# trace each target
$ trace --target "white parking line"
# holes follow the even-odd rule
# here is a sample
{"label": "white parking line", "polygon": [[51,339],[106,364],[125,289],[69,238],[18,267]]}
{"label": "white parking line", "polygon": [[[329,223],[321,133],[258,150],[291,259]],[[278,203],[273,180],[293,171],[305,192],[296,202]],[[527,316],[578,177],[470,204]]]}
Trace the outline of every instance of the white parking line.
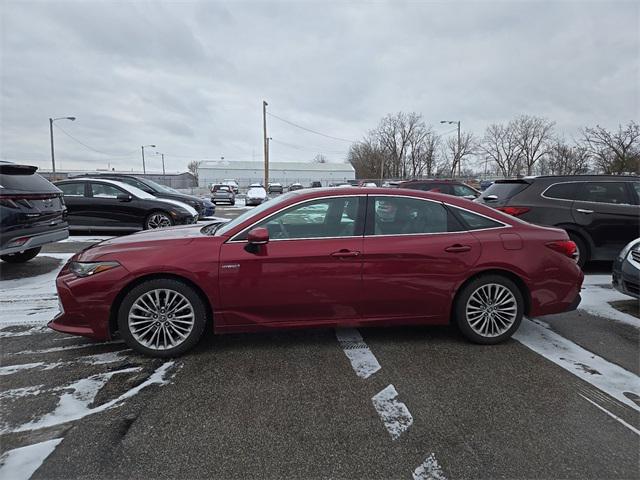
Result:
{"label": "white parking line", "polygon": [[640,377],[610,362],[579,346],[554,332],[542,322],[538,320],[523,319],[520,327],[513,337],[527,347],[623,403],[640,412],[640,407],[623,393],[628,392],[640,395]]}
{"label": "white parking line", "polygon": [[622,419],[598,404],[582,394],[578,394],[583,398],[611,417],[635,433],[635,434],[640,435],[640,431]]}
{"label": "white parking line", "polygon": [[357,329],[347,328],[342,329],[336,329],[336,336],[340,345],[351,364],[356,374],[360,377],[366,379],[381,369],[380,364],[365,342]]}
{"label": "white parking line", "polygon": [[397,400],[398,394],[393,385],[389,385],[372,398],[372,402],[383,422],[385,427],[390,434],[394,441],[413,424],[413,417],[404,403]]}
{"label": "white parking line", "polygon": [[62,438],[58,438],[26,446],[13,449],[6,452],[0,459],[0,477],[15,480],[28,480],[44,461],[55,449],[62,440]]}
{"label": "white parking line", "polygon": [[427,457],[423,463],[416,468],[412,475],[414,480],[446,480],[446,477],[434,454],[432,453]]}

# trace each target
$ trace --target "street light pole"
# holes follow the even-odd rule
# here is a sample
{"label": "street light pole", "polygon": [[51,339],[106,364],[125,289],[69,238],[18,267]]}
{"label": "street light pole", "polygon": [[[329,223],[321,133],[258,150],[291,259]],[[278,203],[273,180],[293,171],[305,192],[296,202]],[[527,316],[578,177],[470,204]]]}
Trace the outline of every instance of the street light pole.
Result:
{"label": "street light pole", "polygon": [[264,181],[265,189],[268,184],[269,176],[269,143],[267,135],[266,114],[266,108],[268,104],[266,101],[263,101],[263,128],[264,150]]}
{"label": "street light pole", "polygon": [[53,121],[54,122],[61,119],[66,119],[71,121],[75,121],[76,117],[59,117],[57,118],[49,118],[50,128],[50,141],[51,149],[52,171],[52,181],[56,180],[55,158],[54,147],[53,125]]}
{"label": "street light pole", "polygon": [[461,129],[461,123],[459,120],[457,123],[457,140],[458,148],[457,146],[458,156],[458,176],[460,179],[461,175],[461,159],[460,155],[461,151],[461,132],[460,127]]}
{"label": "street light pole", "polygon": [[143,173],[146,174],[146,169],[144,152],[144,148],[147,147],[151,147],[155,148],[157,146],[155,145],[143,145],[142,147],[141,145],[142,157],[143,169]]}
{"label": "street light pole", "polygon": [[457,124],[457,148],[454,157],[454,163],[452,171],[452,174],[455,178],[455,168],[457,163],[458,171],[458,177],[462,176],[461,175],[461,159],[460,155],[461,147],[461,121],[447,121],[443,120],[439,122],[442,124]]}

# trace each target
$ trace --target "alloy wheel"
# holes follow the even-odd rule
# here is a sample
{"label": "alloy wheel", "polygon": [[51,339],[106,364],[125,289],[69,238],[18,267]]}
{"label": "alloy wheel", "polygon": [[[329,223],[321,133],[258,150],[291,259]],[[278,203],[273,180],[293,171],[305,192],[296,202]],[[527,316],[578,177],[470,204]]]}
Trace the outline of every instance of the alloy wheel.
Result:
{"label": "alloy wheel", "polygon": [[195,312],[192,304],[185,296],[175,290],[165,289],[154,289],[142,294],[133,302],[128,315],[128,327],[134,339],[142,345],[153,350],[165,350],[174,348],[184,342],[189,336],[195,325]]}
{"label": "alloy wheel", "polygon": [[483,337],[496,337],[501,335],[508,331],[517,319],[518,308],[518,304],[515,296],[510,289],[503,285],[495,283],[489,283],[480,286],[470,295],[465,308],[465,312],[468,324],[474,332]]}
{"label": "alloy wheel", "polygon": [[171,219],[167,215],[163,213],[158,212],[150,215],[147,221],[147,225],[148,229],[155,229],[169,227],[172,225]]}

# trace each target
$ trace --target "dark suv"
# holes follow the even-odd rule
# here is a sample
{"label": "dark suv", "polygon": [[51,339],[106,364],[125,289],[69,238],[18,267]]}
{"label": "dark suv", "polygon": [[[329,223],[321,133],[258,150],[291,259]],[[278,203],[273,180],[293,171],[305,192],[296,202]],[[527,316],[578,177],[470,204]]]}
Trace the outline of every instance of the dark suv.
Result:
{"label": "dark suv", "polygon": [[403,182],[397,185],[398,188],[403,188],[435,192],[447,194],[474,200],[480,196],[481,192],[457,180],[445,180],[429,179],[427,180],[411,180]]}
{"label": "dark suv", "polygon": [[192,207],[197,211],[199,218],[211,216],[215,214],[215,206],[211,205],[207,206],[203,200],[195,196],[184,194],[176,190],[148,179],[133,175],[112,173],[100,173],[96,174],[86,174],[81,177],[88,177],[101,178],[119,181],[136,187],[156,197],[180,201]]}
{"label": "dark suv", "polygon": [[40,251],[42,245],[66,239],[69,234],[66,218],[66,210],[61,191],[48,181],[36,173],[37,167],[0,161],[0,258],[4,261],[11,263],[25,262],[35,257]]}
{"label": "dark suv", "polygon": [[532,223],[559,227],[565,229],[578,248],[578,262],[581,266],[589,260],[613,260],[627,243],[640,236],[640,208],[639,204],[640,176],[576,175],[574,176],[544,176],[510,180],[498,180],[485,191],[477,201]]}

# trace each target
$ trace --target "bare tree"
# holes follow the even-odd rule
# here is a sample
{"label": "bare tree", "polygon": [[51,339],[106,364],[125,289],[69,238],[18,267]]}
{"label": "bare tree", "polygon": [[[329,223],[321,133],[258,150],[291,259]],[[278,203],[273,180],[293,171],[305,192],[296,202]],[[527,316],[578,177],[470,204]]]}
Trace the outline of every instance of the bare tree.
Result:
{"label": "bare tree", "polygon": [[328,161],[326,157],[323,154],[319,153],[314,157],[313,162],[316,163],[320,164],[324,164],[328,163]]}
{"label": "bare tree", "polygon": [[366,138],[362,141],[351,145],[348,155],[348,161],[355,168],[356,178],[363,178],[367,179],[380,178],[382,175],[381,168],[386,160],[386,154],[380,145],[373,138]]}
{"label": "bare tree", "polygon": [[507,178],[520,174],[520,162],[522,155],[521,148],[517,136],[514,122],[511,122],[505,126],[501,124],[492,124],[487,129],[480,145],[480,151],[484,155],[485,159],[495,164],[503,176]]}
{"label": "bare tree", "polygon": [[415,136],[418,131],[425,128],[421,115],[413,112],[409,113],[398,112],[396,115],[389,114],[382,119],[376,130],[372,132],[382,147],[387,153],[387,162],[385,162],[385,170],[389,176],[406,178],[407,172],[406,156],[410,146],[411,138]]}
{"label": "bare tree", "polygon": [[538,173],[542,174],[561,175],[572,175],[588,173],[590,165],[590,155],[586,148],[582,145],[578,145],[570,146],[561,139],[557,139],[552,145],[546,157],[539,162]]}
{"label": "bare tree", "polygon": [[407,156],[407,172],[410,177],[414,178],[418,178],[425,175],[431,177],[435,172],[437,168],[437,151],[440,144],[440,137],[429,127],[422,127],[415,130],[414,134],[409,139],[409,148]]}
{"label": "bare tree", "polygon": [[460,139],[460,145],[458,145],[457,136],[447,138],[443,147],[443,155],[450,166],[450,173],[452,177],[454,176],[459,164],[461,164],[464,158],[476,154],[478,150],[478,143],[474,135],[470,132],[462,132]]}
{"label": "bare tree", "polygon": [[199,178],[199,169],[203,162],[204,161],[198,161],[194,160],[194,161],[189,162],[187,166],[189,172],[193,174],[197,182]]}
{"label": "bare tree", "polygon": [[513,123],[518,142],[524,169],[527,175],[532,175],[535,164],[549,152],[553,136],[553,131],[555,123],[543,118],[533,116],[523,115],[516,118]]}
{"label": "bare tree", "polygon": [[584,144],[588,152],[593,156],[598,169],[607,174],[640,173],[640,125],[632,120],[626,127],[619,125],[617,132],[611,132],[602,127],[586,128],[582,131]]}

